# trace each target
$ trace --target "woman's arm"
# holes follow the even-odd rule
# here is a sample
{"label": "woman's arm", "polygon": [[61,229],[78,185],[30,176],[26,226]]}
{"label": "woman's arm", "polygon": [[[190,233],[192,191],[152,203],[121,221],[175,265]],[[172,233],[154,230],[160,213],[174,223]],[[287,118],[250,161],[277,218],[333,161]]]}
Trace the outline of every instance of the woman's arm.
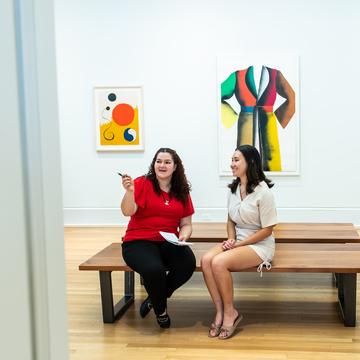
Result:
{"label": "woman's arm", "polygon": [[126,191],[122,200],[121,205],[121,209],[124,216],[132,216],[137,210],[137,204],[135,203],[134,192],[134,183],[133,179],[129,176],[125,174],[122,177],[122,184],[124,188]]}
{"label": "woman's arm", "polygon": [[235,245],[239,246],[243,246],[253,244],[263,240],[272,234],[273,229],[277,222],[276,207],[273,195],[270,190],[262,193],[259,204],[258,209],[259,209],[260,223],[262,224],[262,228],[257,231],[251,235],[247,238]]}
{"label": "woman's arm", "polygon": [[227,225],[227,236],[228,240],[234,240],[236,239],[236,235],[235,224],[230,218],[228,214]]}
{"label": "woman's arm", "polygon": [[236,241],[236,234],[235,225],[236,225],[230,218],[228,214],[227,225],[227,231],[228,239],[224,241],[223,240],[222,247],[224,251],[229,250],[235,247]]}
{"label": "woman's arm", "polygon": [[257,243],[258,242],[263,240],[272,234],[273,229],[275,225],[271,225],[273,226],[270,226],[263,228],[260,229],[253,234],[251,235],[247,238],[237,243],[236,242],[236,247],[241,246],[243,246]]}
{"label": "woman's arm", "polygon": [[188,216],[183,218],[180,220],[179,230],[180,228],[179,235],[179,240],[182,241],[187,241],[190,237],[192,233],[192,216]]}
{"label": "woman's arm", "polygon": [[256,243],[263,240],[272,234],[273,229],[277,222],[276,209],[274,198],[271,192],[267,190],[262,196],[260,200],[259,207],[260,223],[266,225],[249,236],[245,239],[235,243],[229,240],[223,244],[223,249],[227,250],[231,249],[235,247],[244,246]]}

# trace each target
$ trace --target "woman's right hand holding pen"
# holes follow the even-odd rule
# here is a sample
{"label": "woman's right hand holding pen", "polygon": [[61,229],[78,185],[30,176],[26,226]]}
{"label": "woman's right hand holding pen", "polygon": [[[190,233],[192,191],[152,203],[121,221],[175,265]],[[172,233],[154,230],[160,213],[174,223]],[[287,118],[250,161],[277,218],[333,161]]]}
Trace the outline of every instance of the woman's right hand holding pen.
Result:
{"label": "woman's right hand holding pen", "polygon": [[118,173],[122,178],[122,185],[123,187],[126,191],[122,200],[121,205],[121,209],[124,215],[127,216],[132,216],[137,210],[137,206],[135,202],[134,195],[134,181],[130,175]]}
{"label": "woman's right hand holding pen", "polygon": [[122,177],[122,184],[125,190],[128,191],[133,192],[134,190],[134,181],[131,176],[127,175],[128,174],[123,174]]}

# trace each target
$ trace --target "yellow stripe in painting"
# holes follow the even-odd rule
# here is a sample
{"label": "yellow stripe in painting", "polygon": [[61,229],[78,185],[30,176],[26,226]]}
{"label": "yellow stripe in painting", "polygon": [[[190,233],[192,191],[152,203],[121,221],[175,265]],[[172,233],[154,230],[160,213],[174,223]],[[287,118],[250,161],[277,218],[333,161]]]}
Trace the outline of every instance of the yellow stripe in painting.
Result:
{"label": "yellow stripe in painting", "polygon": [[269,142],[269,146],[271,155],[271,159],[268,163],[270,172],[271,171],[280,171],[282,170],[281,165],[281,157],[279,144],[277,124],[277,121],[275,116],[274,113],[267,113],[268,118],[267,129],[267,137]]}
{"label": "yellow stripe in painting", "polygon": [[253,113],[240,113],[239,119],[238,122],[238,143],[239,145],[243,145],[247,144],[249,145],[253,145]]}
{"label": "yellow stripe in painting", "polygon": [[221,120],[223,125],[228,129],[233,126],[234,122],[235,123],[238,118],[238,114],[235,112],[234,111],[229,104],[225,103],[221,103]]}

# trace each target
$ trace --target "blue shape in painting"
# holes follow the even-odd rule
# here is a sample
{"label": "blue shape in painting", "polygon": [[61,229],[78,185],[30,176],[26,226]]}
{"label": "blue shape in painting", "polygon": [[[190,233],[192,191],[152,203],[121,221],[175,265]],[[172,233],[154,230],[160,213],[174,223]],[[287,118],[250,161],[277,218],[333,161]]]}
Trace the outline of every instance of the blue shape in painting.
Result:
{"label": "blue shape in painting", "polygon": [[136,132],[135,130],[131,128],[127,128],[126,130],[125,128],[124,135],[124,139],[129,142],[131,142],[135,140],[136,138]]}

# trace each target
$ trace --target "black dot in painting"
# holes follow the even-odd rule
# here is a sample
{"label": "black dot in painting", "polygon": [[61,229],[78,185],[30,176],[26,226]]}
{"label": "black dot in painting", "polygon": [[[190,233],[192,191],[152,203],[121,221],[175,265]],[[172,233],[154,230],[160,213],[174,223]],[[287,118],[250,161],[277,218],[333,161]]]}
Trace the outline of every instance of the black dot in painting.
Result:
{"label": "black dot in painting", "polygon": [[110,107],[108,106],[107,105],[106,110],[110,110]]}
{"label": "black dot in painting", "polygon": [[114,93],[110,93],[108,96],[108,100],[113,102],[114,101],[116,100],[116,95]]}

